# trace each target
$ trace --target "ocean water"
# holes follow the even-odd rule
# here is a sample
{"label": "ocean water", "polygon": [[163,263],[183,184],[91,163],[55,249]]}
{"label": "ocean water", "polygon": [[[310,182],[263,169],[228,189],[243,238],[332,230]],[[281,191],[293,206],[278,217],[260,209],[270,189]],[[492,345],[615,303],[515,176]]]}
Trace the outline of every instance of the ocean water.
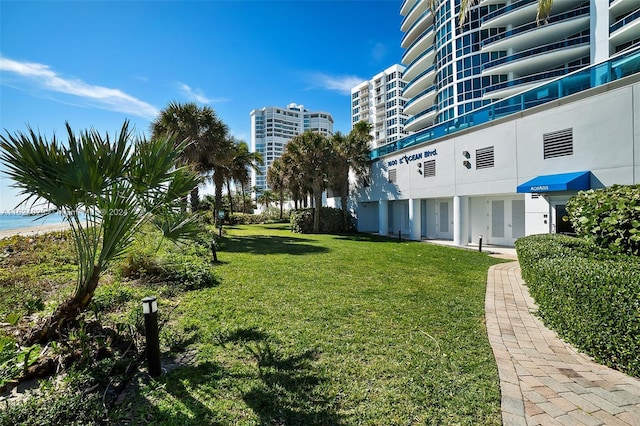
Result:
{"label": "ocean water", "polygon": [[23,214],[0,213],[0,230],[2,231],[12,229],[18,229],[22,228],[46,225],[54,225],[63,223],[63,216],[57,213],[51,214],[43,218],[39,216],[34,216]]}

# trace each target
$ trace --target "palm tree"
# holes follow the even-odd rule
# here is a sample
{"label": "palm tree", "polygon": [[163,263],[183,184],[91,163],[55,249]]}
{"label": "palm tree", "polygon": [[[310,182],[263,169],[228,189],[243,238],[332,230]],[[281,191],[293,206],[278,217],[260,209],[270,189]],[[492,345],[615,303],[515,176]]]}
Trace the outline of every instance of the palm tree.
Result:
{"label": "palm tree", "polygon": [[235,142],[234,136],[226,135],[217,146],[216,149],[209,158],[209,166],[212,171],[210,178],[214,185],[214,191],[215,200],[213,212],[214,214],[214,218],[218,218],[218,211],[222,208],[223,190],[229,171],[230,165],[233,159]]}
{"label": "palm tree", "polygon": [[231,162],[230,161],[227,177],[227,186],[232,212],[233,208],[231,201],[231,180],[240,185],[243,203],[243,212],[246,212],[246,204],[245,189],[248,185],[250,181],[249,169],[254,169],[256,173],[260,173],[259,166],[263,165],[263,159],[261,154],[257,152],[250,152],[248,145],[245,141],[234,141],[234,147]]}
{"label": "palm tree", "polygon": [[338,193],[341,199],[341,208],[343,212],[344,223],[345,229],[348,229],[350,217],[348,210],[347,204],[349,192],[349,173],[353,173],[357,180],[368,174],[368,165],[370,161],[370,154],[369,143],[372,138],[369,132],[371,127],[369,123],[365,121],[361,121],[355,124],[351,132],[346,137],[337,131],[332,138],[333,152],[331,177],[330,181],[331,185]]}
{"label": "palm tree", "polygon": [[[541,20],[546,21],[550,13],[553,4],[553,0],[538,0],[538,3],[536,20],[539,24]],[[477,0],[460,0],[460,9],[458,19],[460,27],[464,25],[467,16],[470,10],[477,2]],[[429,8],[433,11],[435,11],[440,1],[441,0],[429,0]]]}
{"label": "palm tree", "polygon": [[281,156],[273,162],[267,171],[267,182],[269,186],[278,196],[280,207],[280,218],[282,221],[283,215],[283,208],[285,197],[287,179],[284,161],[283,161]]}
{"label": "palm tree", "polygon": [[306,193],[305,185],[302,179],[302,174],[300,170],[300,166],[296,163],[292,155],[289,150],[288,144],[279,160],[283,166],[285,185],[294,202],[294,208],[297,210],[301,201],[304,193]]}
{"label": "palm tree", "polygon": [[314,202],[314,224],[313,229],[314,233],[318,233],[320,228],[320,210],[322,202],[322,194],[327,187],[331,155],[331,139],[317,132],[308,131],[294,137],[287,146],[288,150],[294,161],[298,166],[301,179],[311,191]]}
{"label": "palm tree", "polygon": [[262,192],[257,198],[257,202],[265,206],[265,209],[268,209],[271,203],[273,203],[276,199],[274,194],[273,191],[267,189]]}
{"label": "palm tree", "polygon": [[[206,106],[200,107],[195,103],[184,103],[170,102],[167,107],[163,109],[151,125],[152,139],[162,135],[172,134],[178,143],[185,141],[190,142],[179,159],[181,164],[190,164],[199,174],[207,174],[211,171],[224,144],[228,129],[212,108]],[[194,212],[199,209],[199,190],[196,186],[191,193],[191,207]]]}
{"label": "palm tree", "polygon": [[0,136],[0,161],[6,166],[6,173],[27,198],[23,203],[47,203],[65,214],[64,218],[70,225],[77,253],[79,266],[76,286],[74,294],[32,330],[26,341],[31,343],[51,339],[61,327],[88,307],[97,288],[100,276],[113,259],[121,255],[131,243],[135,234],[144,223],[153,223],[170,239],[196,238],[201,230],[194,217],[184,217],[180,212],[180,200],[200,183],[200,178],[187,167],[175,167],[184,155],[186,144],[175,144],[173,139],[161,137],[148,141],[133,137],[126,120],[114,141],[92,129],[75,134],[67,123],[68,143],[63,145],[54,137],[50,142],[29,128],[27,133],[17,132]]}

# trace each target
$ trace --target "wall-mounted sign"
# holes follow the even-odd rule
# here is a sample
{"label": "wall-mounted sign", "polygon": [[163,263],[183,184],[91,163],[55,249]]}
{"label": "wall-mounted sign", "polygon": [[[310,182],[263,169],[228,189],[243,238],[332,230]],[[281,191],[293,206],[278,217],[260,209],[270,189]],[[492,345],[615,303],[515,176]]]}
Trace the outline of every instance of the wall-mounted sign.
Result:
{"label": "wall-mounted sign", "polygon": [[438,155],[437,150],[433,149],[418,153],[409,155],[405,155],[397,159],[387,161],[387,166],[390,167],[396,166],[399,164],[408,164],[415,161],[424,159],[429,157]]}

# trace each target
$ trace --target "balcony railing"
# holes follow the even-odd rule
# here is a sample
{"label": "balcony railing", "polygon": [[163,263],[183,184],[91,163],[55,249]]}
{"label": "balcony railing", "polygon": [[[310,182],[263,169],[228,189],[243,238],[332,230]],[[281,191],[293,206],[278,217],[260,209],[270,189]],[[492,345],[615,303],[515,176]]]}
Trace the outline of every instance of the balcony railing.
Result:
{"label": "balcony railing", "polygon": [[615,31],[624,26],[635,20],[640,18],[640,9],[638,9],[638,10],[631,14],[616,22],[612,25],[610,27],[610,34],[614,33]]}
{"label": "balcony railing", "polygon": [[[392,143],[380,147],[371,151],[371,159],[374,160],[399,150],[413,146],[472,127],[477,126],[540,105],[618,80],[628,76],[640,73],[640,46],[630,51],[619,54],[604,62],[580,69],[555,80],[547,82],[516,95],[497,101],[448,121],[437,124],[424,130]],[[432,111],[433,107],[414,116],[405,123],[405,125]]]}
{"label": "balcony railing", "polygon": [[559,69],[530,75],[517,79],[488,86],[483,89],[483,93],[490,93],[507,88],[514,87],[530,83],[534,83],[540,81],[562,76],[583,68],[583,66],[578,65],[572,67]]}
{"label": "balcony railing", "polygon": [[428,49],[423,52],[415,59],[405,68],[405,72],[404,73],[406,74],[408,69],[409,69],[417,62],[421,59],[435,50],[436,46],[437,45],[433,44]]}
{"label": "balcony railing", "polygon": [[483,64],[482,69],[489,69],[502,64],[519,60],[524,58],[546,53],[552,51],[582,44],[588,44],[591,38],[587,35],[585,36],[581,36],[566,40],[561,42],[553,43],[527,50],[518,53],[493,60]]}
{"label": "balcony railing", "polygon": [[[415,3],[410,9],[407,13],[402,21],[400,26],[402,27],[407,19],[411,14],[416,7],[420,4],[420,1],[416,1]],[[402,7],[401,8],[402,10]]]}
{"label": "balcony railing", "polygon": [[403,94],[412,86],[418,82],[420,78],[429,73],[434,71],[435,69],[435,64],[434,64],[422,72],[412,79],[412,81],[405,86],[402,92]]}
{"label": "balcony railing", "polygon": [[[532,23],[525,24],[508,31],[496,35],[488,38],[480,43],[483,47],[491,44],[499,40],[523,33],[542,28],[535,22],[530,22]],[[573,18],[591,14],[590,13],[590,6],[588,5],[574,10],[549,17],[548,24],[549,25],[567,20]]]}
{"label": "balcony railing", "polygon": [[421,14],[406,32],[401,41],[401,44],[403,44],[406,38],[412,31],[414,27],[421,23],[422,19],[429,15],[431,13],[430,9],[427,9],[426,11]]}
{"label": "balcony railing", "polygon": [[522,0],[511,4],[498,9],[484,16],[481,20],[481,25],[496,17],[508,12],[533,4],[537,3],[537,0]]}
{"label": "balcony railing", "polygon": [[403,59],[410,50],[417,44],[430,32],[434,30],[434,26],[432,25],[426,29],[408,46],[403,55]]}
{"label": "balcony railing", "polygon": [[404,110],[408,110],[406,109],[412,104],[418,101],[424,96],[431,92],[433,92],[437,89],[435,84],[429,87],[416,95],[404,105]]}

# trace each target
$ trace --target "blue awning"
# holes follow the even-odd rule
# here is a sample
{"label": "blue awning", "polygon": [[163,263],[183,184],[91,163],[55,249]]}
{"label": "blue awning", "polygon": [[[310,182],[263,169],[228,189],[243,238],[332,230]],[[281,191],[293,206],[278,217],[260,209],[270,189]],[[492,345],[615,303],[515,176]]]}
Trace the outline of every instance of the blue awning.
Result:
{"label": "blue awning", "polygon": [[559,191],[574,191],[590,189],[590,171],[577,172],[551,175],[539,176],[522,184],[517,187],[517,193],[543,193]]}

